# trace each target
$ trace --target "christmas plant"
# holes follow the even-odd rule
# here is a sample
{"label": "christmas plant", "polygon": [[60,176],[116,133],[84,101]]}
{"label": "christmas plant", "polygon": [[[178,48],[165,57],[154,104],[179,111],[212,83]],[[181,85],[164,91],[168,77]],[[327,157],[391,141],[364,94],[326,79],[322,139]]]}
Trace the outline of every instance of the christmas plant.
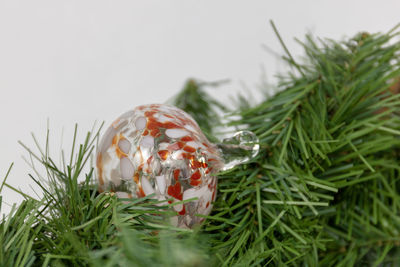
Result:
{"label": "christmas plant", "polygon": [[[206,87],[211,84],[190,80],[172,102],[192,115],[210,139],[214,139],[223,121],[230,127],[253,131],[259,137],[260,153],[249,162],[218,174],[218,193],[212,212],[200,227],[189,229],[173,227],[163,218],[171,212],[166,206],[156,206],[157,202],[149,197],[134,199],[119,199],[111,192],[98,193],[93,168],[84,169],[90,164],[100,130],[90,131],[79,146],[76,127],[70,156],[65,156],[59,165],[48,153],[48,138],[44,148],[31,149],[25,146],[32,169],[31,179],[42,191],[41,197],[31,196],[19,190],[5,178],[0,185],[0,192],[7,187],[20,193],[25,199],[0,221],[0,266],[274,266],[397,266],[400,262],[400,127],[399,61],[400,43],[395,29],[386,33],[361,33],[344,41],[322,40],[307,36],[303,46],[306,57],[301,63],[293,58],[277,34],[287,54],[282,58],[292,67],[292,71],[281,76],[276,86],[278,94],[266,96],[258,105],[241,95],[233,112],[209,94]],[[0,198],[7,200],[4,194]]]}

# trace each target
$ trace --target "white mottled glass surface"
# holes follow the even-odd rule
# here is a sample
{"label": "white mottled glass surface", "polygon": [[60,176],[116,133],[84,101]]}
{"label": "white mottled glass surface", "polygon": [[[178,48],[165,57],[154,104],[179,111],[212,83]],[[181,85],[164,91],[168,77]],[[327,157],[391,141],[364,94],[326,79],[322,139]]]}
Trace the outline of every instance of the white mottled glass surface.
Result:
{"label": "white mottled glass surface", "polygon": [[212,208],[216,195],[217,178],[213,175],[224,167],[221,153],[217,146],[209,142],[191,116],[176,107],[160,104],[152,104],[140,106],[120,116],[106,131],[99,144],[97,155],[97,176],[100,190],[115,192],[118,197],[125,198],[137,198],[152,194],[159,200],[166,200],[171,203],[197,197],[198,199],[182,204],[177,204],[172,207],[176,212],[176,216],[171,217],[172,224],[179,227],[191,228],[205,219],[194,215],[199,214],[208,215]]}

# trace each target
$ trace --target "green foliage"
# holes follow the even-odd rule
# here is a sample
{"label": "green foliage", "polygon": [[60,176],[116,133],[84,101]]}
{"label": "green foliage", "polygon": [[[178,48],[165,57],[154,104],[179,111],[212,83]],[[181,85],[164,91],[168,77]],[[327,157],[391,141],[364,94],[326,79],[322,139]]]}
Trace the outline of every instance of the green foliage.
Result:
{"label": "green foliage", "polygon": [[[177,266],[192,266],[187,262],[197,262],[203,266],[208,256],[202,249],[194,246],[192,231],[172,227],[166,224],[165,220],[160,215],[170,215],[171,212],[164,207],[155,207],[156,202],[148,197],[134,200],[128,199],[118,199],[111,193],[99,193],[93,183],[93,168],[85,175],[83,182],[79,183],[77,179],[83,175],[82,170],[92,153],[98,133],[93,135],[89,131],[83,144],[79,146],[76,156],[72,153],[69,163],[64,161],[61,166],[57,166],[48,154],[49,148],[39,149],[40,155],[36,155],[29,148],[32,169],[40,176],[35,167],[35,160],[45,167],[49,183],[45,187],[46,181],[38,179],[31,175],[32,180],[42,189],[44,196],[40,202],[33,199],[25,200],[16,212],[11,214],[0,226],[4,228],[1,243],[5,246],[2,250],[1,259],[6,259],[4,266],[25,266],[26,263],[45,266],[49,265],[64,266],[88,266],[98,264],[103,264],[111,266]],[[186,250],[187,257],[181,257],[186,247],[193,248]],[[76,143],[77,128],[75,128],[73,144]],[[201,238],[196,238],[196,245],[201,242]],[[166,256],[160,258],[154,257],[159,254]],[[74,146],[72,152],[77,150]]]}
{"label": "green foliage", "polygon": [[13,207],[8,217],[3,219],[0,228],[0,266],[32,266],[36,258],[35,252],[32,248],[35,241],[36,235],[40,230],[41,225],[36,225],[36,215],[38,211],[39,205],[31,200],[26,200],[17,208]]}
{"label": "green foliage", "polygon": [[220,85],[224,82],[205,83],[190,79],[185,85],[182,91],[178,94],[171,100],[172,104],[184,110],[191,115],[194,119],[199,125],[208,138],[214,138],[210,135],[214,132],[215,127],[221,123],[220,116],[220,112],[227,112],[228,108],[221,103],[210,95],[205,91],[204,87],[215,87]]}
{"label": "green foliage", "polygon": [[[361,34],[342,42],[327,40],[316,41],[308,35],[303,45],[308,59],[302,63],[295,62],[290,53],[283,58],[293,67],[293,72],[281,78],[279,85],[280,92],[256,105],[239,107],[229,125],[251,130],[259,136],[261,149],[259,155],[249,163],[219,174],[218,193],[214,209],[201,228],[192,230],[171,228],[160,215],[168,215],[169,210],[155,206],[156,202],[149,197],[137,200],[119,199],[108,193],[98,193],[93,183],[93,169],[84,175],[83,167],[89,160],[98,134],[88,134],[82,145],[73,150],[69,161],[57,166],[44,148],[38,156],[28,149],[35,173],[32,179],[42,188],[44,196],[39,202],[25,195],[26,200],[7,217],[0,222],[0,264],[6,266],[218,266],[391,266],[400,263],[400,187],[399,183],[400,135],[400,96],[393,86],[400,75],[399,63],[400,43],[395,40],[397,34],[391,32],[384,34]],[[196,82],[191,80],[174,100],[174,104],[192,114],[206,132],[215,133],[215,124],[220,122],[217,109],[225,110],[224,106],[215,100]],[[45,167],[48,181],[47,186],[34,166],[34,161]],[[14,188],[5,181],[2,185]],[[78,184],[79,177],[85,181]]]}

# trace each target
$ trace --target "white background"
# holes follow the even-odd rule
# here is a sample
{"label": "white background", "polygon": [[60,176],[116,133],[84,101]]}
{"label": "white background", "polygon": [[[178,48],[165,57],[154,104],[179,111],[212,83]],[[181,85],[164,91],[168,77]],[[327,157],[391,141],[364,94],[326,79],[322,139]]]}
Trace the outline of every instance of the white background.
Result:
{"label": "white background", "polygon": [[[32,148],[30,133],[34,132],[43,145],[47,123],[49,118],[54,158],[58,160],[62,133],[64,133],[64,146],[68,151],[74,123],[78,123],[82,131],[88,131],[95,121],[105,121],[106,125],[122,113],[140,104],[164,102],[180,90],[185,80],[190,77],[211,81],[229,78],[231,82],[214,93],[221,99],[229,99],[225,96],[247,87],[254,92],[264,74],[272,83],[275,72],[285,70],[276,57],[262,49],[263,43],[278,53],[283,53],[268,21],[273,19],[293,55],[301,54],[301,48],[293,41],[294,36],[303,39],[305,33],[310,32],[318,36],[338,39],[363,31],[387,31],[400,22],[400,1],[352,1],[346,0],[324,1],[235,1],[231,0],[133,1],[38,0],[32,1],[0,0],[0,119],[1,127],[0,150],[0,182],[11,162],[16,162],[7,182],[28,192],[32,183],[27,175],[30,169],[20,156],[28,154],[16,143],[19,139]],[[6,188],[2,194],[5,202],[10,204],[22,199],[15,193]],[[10,209],[3,203],[3,212]]]}

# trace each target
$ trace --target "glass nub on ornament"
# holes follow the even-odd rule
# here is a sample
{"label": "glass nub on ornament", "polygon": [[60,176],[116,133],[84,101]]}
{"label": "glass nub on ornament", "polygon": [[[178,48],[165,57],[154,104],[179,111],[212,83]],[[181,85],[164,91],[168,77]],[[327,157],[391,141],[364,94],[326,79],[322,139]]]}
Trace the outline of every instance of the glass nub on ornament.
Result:
{"label": "glass nub on ornament", "polygon": [[246,131],[237,132],[232,138],[224,139],[223,144],[213,144],[208,141],[198,125],[191,116],[182,110],[172,106],[161,104],[142,105],[125,113],[115,120],[102,137],[98,147],[96,165],[99,190],[113,192],[120,198],[139,198],[153,194],[153,198],[164,202],[159,205],[166,205],[190,199],[197,199],[182,204],[170,205],[177,215],[170,218],[172,225],[184,228],[190,228],[201,223],[205,219],[195,214],[207,215],[211,212],[216,196],[217,179],[215,174],[222,170],[230,169],[237,165],[248,161],[257,155],[259,150],[258,139],[252,132]]}

